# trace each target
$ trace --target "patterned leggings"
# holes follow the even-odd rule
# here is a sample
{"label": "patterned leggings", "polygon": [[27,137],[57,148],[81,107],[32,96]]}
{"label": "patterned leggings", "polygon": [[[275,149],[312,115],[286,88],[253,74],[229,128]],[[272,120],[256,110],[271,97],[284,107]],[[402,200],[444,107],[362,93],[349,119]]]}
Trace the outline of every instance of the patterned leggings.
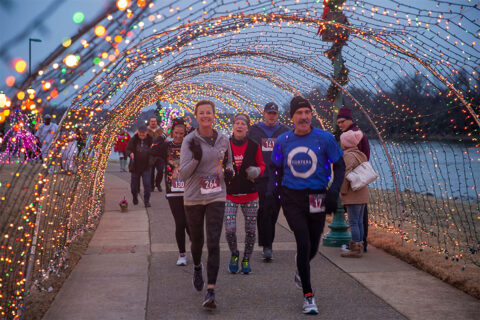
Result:
{"label": "patterned leggings", "polygon": [[237,247],[236,226],[236,215],[238,206],[240,206],[244,215],[245,223],[245,248],[244,257],[249,258],[252,253],[256,239],[256,225],[257,221],[258,199],[245,203],[235,203],[229,200],[226,201],[225,208],[224,221],[226,233],[226,239],[232,253],[239,251]]}

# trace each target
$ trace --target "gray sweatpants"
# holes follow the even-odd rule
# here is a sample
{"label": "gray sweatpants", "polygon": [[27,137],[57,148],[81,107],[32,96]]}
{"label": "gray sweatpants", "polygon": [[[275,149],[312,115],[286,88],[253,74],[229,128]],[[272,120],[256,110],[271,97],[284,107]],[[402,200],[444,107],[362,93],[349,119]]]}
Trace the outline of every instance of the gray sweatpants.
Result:
{"label": "gray sweatpants", "polygon": [[206,224],[207,246],[208,251],[207,268],[207,284],[215,284],[218,274],[220,258],[220,240],[223,224],[223,220],[225,208],[225,202],[213,202],[206,205],[184,205],[187,224],[190,233],[191,245],[191,251],[194,264],[198,266],[201,262],[201,259],[204,241],[204,219]]}

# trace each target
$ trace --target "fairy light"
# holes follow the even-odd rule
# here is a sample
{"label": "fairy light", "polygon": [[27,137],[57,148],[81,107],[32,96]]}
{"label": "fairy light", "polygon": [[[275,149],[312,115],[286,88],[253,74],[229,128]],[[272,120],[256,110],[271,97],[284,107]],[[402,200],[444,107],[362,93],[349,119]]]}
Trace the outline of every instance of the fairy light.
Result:
{"label": "fairy light", "polygon": [[[77,64],[80,55],[87,58],[73,68],[59,55],[30,82],[37,93],[32,97],[11,86],[6,89],[9,96],[17,99],[15,107],[0,110],[0,121],[9,116],[14,126],[2,143],[9,143],[9,165],[22,163],[27,145],[21,145],[40,124],[44,108],[64,105],[70,106],[61,123],[63,132],[82,127],[87,143],[75,172],[62,173],[62,151],[68,147],[70,133],[59,134],[43,164],[43,171],[35,170],[35,178],[18,200],[18,220],[12,221],[3,241],[14,248],[1,254],[0,264],[10,265],[28,255],[37,215],[46,219],[39,228],[33,279],[41,281],[60,269],[65,260],[69,243],[92,225],[94,219],[100,215],[105,172],[111,147],[120,128],[128,127],[144,107],[161,102],[162,125],[166,130],[174,117],[182,115],[191,123],[194,101],[207,97],[217,102],[216,128],[228,133],[231,128],[231,114],[240,111],[248,112],[255,121],[261,120],[262,105],[271,100],[286,108],[293,94],[306,93],[316,107],[315,116],[316,124],[331,129],[331,105],[325,97],[331,82],[328,56],[338,48],[324,43],[316,35],[318,26],[343,30],[338,24],[321,18],[324,8],[320,0],[308,5],[295,0],[275,4],[271,0],[257,3],[227,1],[223,5],[205,1],[192,4],[172,3],[166,8],[139,0],[132,4],[128,1],[117,1],[119,10],[110,14],[82,38],[73,36],[68,50]],[[368,0],[359,5],[346,2],[341,6],[349,20],[349,45],[342,48],[349,81],[344,87],[357,101],[346,95],[345,101],[355,112],[361,126],[374,138],[372,126],[359,110],[365,111],[384,139],[399,177],[400,197],[405,205],[402,217],[395,207],[395,193],[389,168],[384,166],[385,153],[372,138],[372,156],[382,176],[371,190],[370,217],[373,224],[421,247],[434,249],[451,260],[478,263],[478,232],[471,231],[471,221],[480,221],[478,206],[480,193],[471,182],[479,179],[478,104],[478,75],[475,71],[478,48],[473,37],[480,30],[475,19],[459,19],[470,12],[478,13],[478,9],[469,4],[463,13],[455,3],[440,1],[424,13],[411,6],[386,2],[381,5]],[[18,302],[16,293],[25,291],[25,265],[17,266],[0,274],[0,280],[16,290],[10,292],[0,287],[2,312],[15,313]],[[3,190],[13,190],[20,180],[0,181],[0,205],[13,202],[13,197]],[[434,130],[443,129],[456,145],[436,143]],[[399,95],[401,89],[416,94],[424,109]],[[412,78],[424,81],[415,91],[408,85]],[[25,176],[26,166],[14,172],[19,179]],[[283,111],[279,117],[288,124],[288,115]],[[15,108],[21,108],[26,118],[20,118]],[[458,140],[469,142],[468,147],[463,147]],[[435,108],[426,107],[436,100]],[[452,12],[444,10],[450,4]],[[346,79],[336,78],[337,83]]]}

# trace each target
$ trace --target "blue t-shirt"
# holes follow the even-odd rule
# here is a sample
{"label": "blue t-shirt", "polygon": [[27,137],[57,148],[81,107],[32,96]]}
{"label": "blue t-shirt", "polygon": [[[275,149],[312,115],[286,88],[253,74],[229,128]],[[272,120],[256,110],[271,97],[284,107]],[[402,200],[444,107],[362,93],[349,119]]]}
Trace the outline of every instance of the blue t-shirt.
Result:
{"label": "blue t-shirt", "polygon": [[304,136],[298,136],[291,130],[279,136],[273,149],[271,160],[277,167],[283,167],[284,174],[283,176],[282,185],[289,188],[298,190],[309,189],[317,190],[326,188],[331,177],[331,168],[330,164],[339,160],[343,153],[333,135],[326,131],[313,127],[311,132]]}
{"label": "blue t-shirt", "polygon": [[263,122],[259,122],[259,126],[260,126],[267,136],[268,138],[272,138],[273,135],[279,126],[279,125],[278,121],[274,126],[269,126],[267,125]]}

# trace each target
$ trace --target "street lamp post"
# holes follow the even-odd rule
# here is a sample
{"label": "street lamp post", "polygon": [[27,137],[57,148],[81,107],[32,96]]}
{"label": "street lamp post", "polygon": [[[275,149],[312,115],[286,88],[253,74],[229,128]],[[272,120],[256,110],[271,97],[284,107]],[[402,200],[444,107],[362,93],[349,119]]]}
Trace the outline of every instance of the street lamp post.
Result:
{"label": "street lamp post", "polygon": [[[322,41],[328,42],[332,42],[332,47],[324,53],[332,62],[334,74],[332,83],[327,93],[328,99],[333,102],[334,113],[333,114],[333,126],[335,129],[334,133],[338,139],[341,132],[336,123],[336,116],[340,108],[344,106],[343,93],[337,84],[344,85],[348,82],[348,69],[346,69],[342,55],[342,48],[345,44],[348,38],[348,30],[341,27],[341,24],[348,24],[347,19],[342,11],[342,5],[347,0],[331,0],[325,2],[324,12],[322,17],[327,24],[318,29],[322,36]],[[344,244],[348,244],[351,239],[351,235],[345,220],[345,212],[341,203],[340,199],[338,199],[338,205],[332,222],[327,226],[332,230],[324,236],[323,242],[323,246],[339,247]]]}
{"label": "street lamp post", "polygon": [[31,77],[31,43],[34,42],[42,42],[42,40],[33,38],[29,38],[29,64],[28,62],[29,70],[29,77]]}

